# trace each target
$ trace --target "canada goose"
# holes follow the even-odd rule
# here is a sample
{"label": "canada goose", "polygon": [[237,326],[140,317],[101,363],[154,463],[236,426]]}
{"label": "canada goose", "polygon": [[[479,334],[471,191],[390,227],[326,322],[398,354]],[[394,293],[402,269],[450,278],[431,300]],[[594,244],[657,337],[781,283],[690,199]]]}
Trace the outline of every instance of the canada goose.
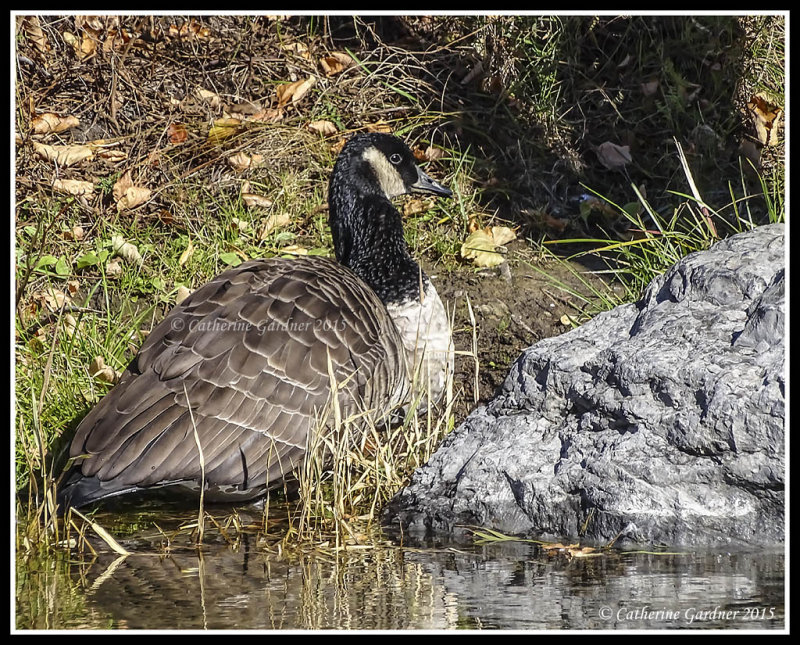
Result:
{"label": "canada goose", "polygon": [[59,494],[60,509],[81,506],[101,499],[143,489],[178,484],[199,490],[201,479],[201,447],[207,500],[246,500],[264,495],[302,462],[316,415],[328,404],[332,379],[337,383],[337,401],[344,412],[367,408],[382,417],[401,406],[408,406],[417,388],[429,393],[433,404],[440,398],[454,366],[449,320],[433,285],[409,253],[403,235],[401,215],[389,200],[412,191],[449,197],[452,192],[429,177],[416,164],[409,148],[393,135],[369,133],[352,136],[338,156],[329,185],[329,216],[337,261],[321,257],[249,260],[218,275],[181,302],[153,329],[115,387],[82,419],[71,444],[69,457],[77,459]]}

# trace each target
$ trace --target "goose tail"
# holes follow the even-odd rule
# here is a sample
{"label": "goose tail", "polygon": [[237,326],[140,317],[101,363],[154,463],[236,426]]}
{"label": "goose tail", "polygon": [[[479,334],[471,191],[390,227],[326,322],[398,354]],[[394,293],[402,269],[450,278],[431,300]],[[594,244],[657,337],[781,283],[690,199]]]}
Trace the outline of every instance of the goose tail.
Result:
{"label": "goose tail", "polygon": [[79,468],[72,471],[59,489],[57,495],[58,514],[64,514],[69,507],[78,508],[100,500],[136,490],[140,487],[133,485],[121,486],[119,482],[114,480],[102,481],[95,476],[86,477],[82,475]]}

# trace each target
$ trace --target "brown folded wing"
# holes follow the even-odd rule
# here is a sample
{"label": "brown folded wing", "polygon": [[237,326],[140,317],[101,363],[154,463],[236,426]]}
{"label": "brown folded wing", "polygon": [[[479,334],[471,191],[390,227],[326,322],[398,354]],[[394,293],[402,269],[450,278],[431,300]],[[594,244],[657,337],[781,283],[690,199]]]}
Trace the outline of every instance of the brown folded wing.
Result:
{"label": "brown folded wing", "polygon": [[283,261],[278,259],[252,260],[219,275],[184,300],[153,330],[115,388],[82,420],[71,446],[71,456],[88,455],[82,463],[82,474],[113,482],[116,488],[200,479],[201,468],[194,427],[202,447],[206,479],[209,485],[233,486],[240,490],[259,489],[277,481],[301,463],[315,419],[329,404],[331,372],[339,385],[338,402],[346,414],[360,406],[383,414],[388,401],[398,401],[408,389],[406,361],[401,340],[379,299],[354,273],[329,259],[312,257]]}

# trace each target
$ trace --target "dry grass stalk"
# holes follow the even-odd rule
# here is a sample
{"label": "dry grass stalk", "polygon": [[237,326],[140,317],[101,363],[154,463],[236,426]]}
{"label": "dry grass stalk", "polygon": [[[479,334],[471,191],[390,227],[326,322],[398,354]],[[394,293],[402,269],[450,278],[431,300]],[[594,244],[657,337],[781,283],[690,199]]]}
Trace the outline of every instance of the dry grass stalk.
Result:
{"label": "dry grass stalk", "polygon": [[197,528],[198,532],[197,537],[197,543],[202,544],[204,532],[204,508],[205,476],[205,465],[204,454],[196,427],[191,405],[185,383],[184,382],[183,387],[193,431],[193,437],[198,450],[199,456],[201,474]]}

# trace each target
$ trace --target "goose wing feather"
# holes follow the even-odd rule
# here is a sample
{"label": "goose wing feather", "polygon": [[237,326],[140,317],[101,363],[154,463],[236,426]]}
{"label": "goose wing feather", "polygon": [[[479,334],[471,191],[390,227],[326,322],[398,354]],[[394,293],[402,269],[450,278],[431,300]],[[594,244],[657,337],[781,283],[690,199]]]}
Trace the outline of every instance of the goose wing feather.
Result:
{"label": "goose wing feather", "polygon": [[299,258],[290,262],[274,259],[248,261],[221,274],[190,295],[154,328],[115,388],[82,420],[71,446],[71,456],[85,455],[81,468],[84,476],[95,476],[102,482],[116,480],[121,488],[200,479],[200,457],[193,434],[196,429],[202,450],[208,484],[231,485],[246,489],[266,485],[297,467],[305,454],[308,433],[330,398],[329,364],[340,388],[339,403],[347,412],[357,400],[367,408],[385,402],[397,403],[407,389],[407,366],[402,341],[379,298],[354,273],[327,258]]}

